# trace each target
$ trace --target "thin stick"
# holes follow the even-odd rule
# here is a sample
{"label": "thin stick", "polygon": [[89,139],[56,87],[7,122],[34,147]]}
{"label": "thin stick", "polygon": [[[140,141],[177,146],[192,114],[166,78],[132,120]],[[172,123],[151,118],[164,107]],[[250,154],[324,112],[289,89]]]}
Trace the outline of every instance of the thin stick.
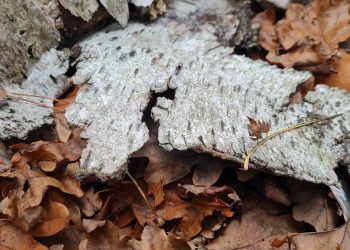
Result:
{"label": "thin stick", "polygon": [[156,219],[155,223],[158,225],[163,225],[164,223],[163,219],[160,218],[157,214],[155,210],[151,205],[143,191],[137,182],[131,175],[127,169],[126,172],[126,173],[128,176],[132,181],[141,195],[142,197],[145,201],[153,213],[155,215]]}
{"label": "thin stick", "polygon": [[303,127],[312,125],[318,123],[333,119],[342,115],[343,114],[339,114],[335,115],[318,119],[316,119],[291,126],[287,128],[280,130],[268,136],[260,141],[247,155],[244,161],[244,165],[243,166],[244,170],[248,170],[249,161],[252,156],[256,151],[259,147],[269,140],[277,136],[289,131]]}
{"label": "thin stick", "polygon": [[9,96],[14,95],[24,96],[33,97],[39,98],[46,99],[58,102],[61,102],[65,104],[70,104],[70,103],[63,100],[58,99],[54,98],[47,97],[38,95],[29,94],[15,93],[11,92],[7,92],[8,97]]}
{"label": "thin stick", "polygon": [[132,181],[138,190],[142,197],[145,201],[149,207],[153,212],[154,209],[153,208],[146,197],[146,196],[141,188],[134,178],[132,177],[128,170],[126,170],[126,173],[128,176]]}
{"label": "thin stick", "polygon": [[9,98],[13,98],[12,99],[21,101],[26,102],[37,105],[38,106],[46,108],[52,109],[59,112],[64,112],[63,110],[57,109],[58,108],[47,106],[49,105],[39,103],[29,100],[19,97],[12,96],[8,96]]}

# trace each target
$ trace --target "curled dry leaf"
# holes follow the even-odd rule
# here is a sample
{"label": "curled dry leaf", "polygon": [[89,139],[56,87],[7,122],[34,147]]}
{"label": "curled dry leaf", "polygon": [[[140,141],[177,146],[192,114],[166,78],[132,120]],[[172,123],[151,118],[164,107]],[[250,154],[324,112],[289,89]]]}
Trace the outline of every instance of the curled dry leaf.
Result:
{"label": "curled dry leaf", "polygon": [[320,83],[324,83],[330,85],[328,86],[337,87],[343,89],[344,89],[350,92],[350,55],[346,53],[343,49],[340,49],[337,54],[337,56],[332,59],[332,72],[326,77],[319,77],[318,80]]}
{"label": "curled dry leaf", "polygon": [[83,227],[86,232],[89,233],[93,231],[97,228],[102,227],[105,225],[106,221],[104,220],[100,221],[87,219],[83,219]]}
{"label": "curled dry leaf", "polygon": [[126,242],[127,244],[127,237],[130,233],[130,229],[126,228],[122,229],[117,226],[110,221],[106,221],[105,225],[101,227],[97,228],[86,236],[86,241],[82,244],[80,246],[85,248],[78,248],[81,249],[92,250],[97,249],[116,250],[123,249],[127,249]]}
{"label": "curled dry leaf", "polygon": [[193,155],[185,153],[181,154],[177,152],[168,152],[161,148],[157,142],[149,142],[144,145],[139,151],[133,154],[133,157],[147,157],[149,161],[144,173],[144,178],[147,183],[151,188],[148,192],[155,194],[156,199],[156,205],[160,204],[164,199],[163,195],[162,186],[178,180],[186,175],[190,173],[192,167],[195,161]]}
{"label": "curled dry leaf", "polygon": [[88,217],[90,217],[94,215],[97,211],[101,209],[103,203],[98,193],[94,193],[94,189],[95,188],[91,187],[90,188],[89,187],[82,198],[81,198],[79,204],[80,202],[81,211]]}
{"label": "curled dry leaf", "polygon": [[17,228],[13,225],[10,223],[6,221],[0,220],[0,248],[3,249],[10,249],[33,250],[44,250],[48,249],[47,247],[41,244],[37,241],[28,233],[22,230]]}
{"label": "curled dry leaf", "polygon": [[159,15],[163,15],[166,11],[166,4],[165,0],[154,0],[150,7],[149,6],[149,11],[150,19],[152,20],[156,19]]}
{"label": "curled dry leaf", "polygon": [[217,187],[200,187],[188,184],[183,185],[179,184],[179,186],[184,188],[185,190],[186,188],[186,192],[190,192],[196,195],[203,195],[207,196],[214,195],[220,193],[233,193],[234,191],[233,189],[227,186]]}
{"label": "curled dry leaf", "polygon": [[313,233],[305,233],[293,235],[290,237],[292,245],[299,250],[306,250],[313,249],[322,250],[335,249],[344,250],[349,249],[350,244],[349,221],[339,228],[329,231],[325,232]]}
{"label": "curled dry leaf", "polygon": [[253,119],[248,117],[249,123],[248,128],[251,139],[256,140],[261,139],[262,137],[262,133],[267,133],[270,129],[271,125],[269,122],[261,121],[256,121]]}
{"label": "curled dry leaf", "polygon": [[[313,70],[314,72],[329,73],[330,69],[329,60],[335,55],[340,43],[346,41],[350,36],[350,5],[349,1],[340,1],[342,0],[332,1],[316,0],[306,6],[299,4],[290,4],[283,19],[274,24],[274,16],[270,10],[260,14],[252,20],[260,24],[261,28],[259,37],[261,46],[268,50],[267,60],[272,63],[283,65],[285,67],[294,67]],[[322,65],[324,67],[314,67]]]}
{"label": "curled dry leaf", "polygon": [[289,196],[287,192],[276,182],[274,178],[272,178],[266,177],[264,183],[264,192],[267,198],[278,203],[288,206],[291,204],[291,201]]}
{"label": "curled dry leaf", "polygon": [[[208,244],[207,249],[214,249],[253,249],[258,250],[275,249],[270,245],[275,238],[285,238],[285,235],[289,232],[297,232],[301,229],[298,223],[294,222],[290,215],[273,216],[266,212],[260,208],[256,207],[243,213],[240,223],[238,220],[234,220],[229,223],[222,235],[212,242]],[[283,246],[279,249],[287,250],[289,246]]]}
{"label": "curled dry leaf", "polygon": [[204,186],[208,187],[211,186],[216,183],[221,175],[223,170],[224,170],[225,166],[222,162],[215,158],[203,156],[196,164],[196,165],[192,178],[193,184],[197,186]]}
{"label": "curled dry leaf", "polygon": [[334,205],[327,197],[328,190],[324,186],[308,183],[298,182],[294,182],[291,187],[292,193],[292,201],[297,204],[293,207],[293,216],[295,220],[299,221],[303,221],[311,225],[315,228],[317,232],[327,231],[335,228],[337,224],[339,219],[337,216],[336,209]]}
{"label": "curled dry leaf", "polygon": [[69,211],[67,207],[60,203],[56,202],[50,202],[47,208],[47,214],[42,223],[38,225],[31,230],[31,234],[35,237],[45,237],[53,235],[61,231],[69,225],[70,217]]}

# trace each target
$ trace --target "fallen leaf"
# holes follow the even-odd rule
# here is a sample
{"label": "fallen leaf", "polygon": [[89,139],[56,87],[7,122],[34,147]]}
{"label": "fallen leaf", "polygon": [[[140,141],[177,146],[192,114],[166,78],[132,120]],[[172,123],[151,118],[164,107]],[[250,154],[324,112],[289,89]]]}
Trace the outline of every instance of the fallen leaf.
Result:
{"label": "fallen leaf", "polygon": [[54,107],[59,110],[65,110],[70,104],[74,102],[79,91],[80,87],[79,85],[74,85],[72,89],[63,97],[58,99],[58,101],[54,103]]}
{"label": "fallen leaf", "polygon": [[[283,65],[285,67],[290,67],[305,68],[310,67],[316,72],[326,73],[330,71],[329,60],[335,55],[340,43],[346,41],[350,36],[350,3],[347,1],[332,1],[316,0],[306,6],[299,4],[290,4],[283,19],[273,25],[273,17],[271,13],[266,12],[255,18],[256,22],[261,24],[261,28],[259,37],[261,46],[268,50],[267,60],[272,63]],[[318,68],[314,66],[323,64],[329,67]]]}
{"label": "fallen leaf", "polygon": [[[190,173],[190,172],[195,160],[192,154],[186,153],[182,154],[177,152],[168,152],[161,148],[157,142],[148,142],[137,152],[133,154],[133,157],[147,157],[149,161],[144,173],[144,179],[151,187],[150,193],[154,192],[157,196],[156,200],[156,204],[160,204],[163,199],[159,184],[166,185],[179,179]],[[158,190],[154,188],[157,186]]]}
{"label": "fallen leaf", "polygon": [[337,54],[337,56],[332,59],[332,66],[333,72],[331,73],[326,77],[320,77],[318,78],[318,82],[327,84],[327,85],[344,89],[350,92],[350,55],[346,53],[343,49],[340,49]]}
{"label": "fallen leaf", "polygon": [[266,177],[264,181],[264,192],[266,197],[271,200],[284,205],[287,206],[288,206],[292,203],[291,202],[290,198],[287,192],[276,182],[274,178]]}
{"label": "fallen leaf", "polygon": [[312,249],[323,250],[335,249],[344,250],[349,249],[350,244],[349,221],[339,228],[329,231],[325,232],[313,233],[304,233],[293,235],[290,237],[292,245],[299,250],[308,250]]}
{"label": "fallen leaf", "polygon": [[220,193],[232,193],[235,191],[231,188],[226,186],[218,187],[200,187],[188,184],[183,185],[179,184],[179,186],[184,188],[185,190],[186,188],[186,192],[190,192],[196,195],[203,195],[207,196],[214,195]]}
{"label": "fallen leaf", "polygon": [[166,11],[166,4],[165,0],[154,0],[152,4],[150,6],[148,11],[149,13],[151,21],[152,20],[156,19],[159,15],[163,15]]}
{"label": "fallen leaf", "polygon": [[327,194],[329,191],[324,186],[315,184],[307,183],[297,181],[291,184],[292,201],[297,204],[293,207],[293,216],[295,220],[299,221],[303,221],[311,225],[315,228],[317,232],[327,231],[335,228],[337,224],[339,219],[337,216],[335,205],[327,199]]}
{"label": "fallen leaf", "polygon": [[131,244],[132,248],[138,250],[168,250],[172,249],[172,247],[164,230],[156,227],[155,226],[147,225],[146,227],[145,225],[143,232],[142,231],[141,241],[132,241],[128,244]]}
{"label": "fallen leaf", "polygon": [[84,196],[80,199],[80,203],[81,211],[88,217],[90,217],[94,215],[97,211],[101,209],[103,203],[98,193],[94,193],[94,189],[92,186],[85,191]]}
{"label": "fallen leaf", "polygon": [[86,248],[81,249],[92,250],[98,249],[105,250],[113,250],[126,249],[127,237],[130,233],[130,229],[127,228],[123,229],[120,228],[111,222],[110,221],[106,221],[105,225],[96,229],[86,236],[87,241],[86,243]]}
{"label": "fallen leaf", "polygon": [[210,157],[205,157],[203,156],[200,161],[196,163],[196,165],[192,178],[193,184],[197,186],[207,186],[207,187],[211,186],[216,183],[221,175],[223,170],[224,170],[225,166],[222,162],[215,158]]}
{"label": "fallen leaf", "polygon": [[40,206],[31,207],[24,210],[23,215],[24,219],[25,219],[29,226],[29,228],[31,228],[38,224],[42,223],[42,222],[47,216],[47,210],[43,207],[39,205]]}
{"label": "fallen leaf", "polygon": [[66,206],[60,203],[54,202],[50,202],[47,208],[47,214],[42,223],[38,225],[31,230],[31,234],[35,237],[45,237],[53,235],[61,231],[69,225],[70,217],[69,211]]}
{"label": "fallen leaf", "polygon": [[248,116],[249,124],[248,126],[249,134],[252,140],[257,140],[262,138],[262,133],[267,133],[270,129],[271,126],[269,122],[261,121],[256,121],[253,119],[249,117]]}
{"label": "fallen leaf", "polygon": [[65,122],[62,122],[62,119],[66,119],[65,118],[63,113],[58,113],[64,117],[62,118],[55,117],[55,130],[59,141],[64,143],[68,142],[69,139],[72,133],[72,132],[68,125],[64,125]]}
{"label": "fallen leaf", "polygon": [[28,233],[24,231],[17,228],[10,223],[6,221],[0,220],[0,248],[3,249],[10,249],[33,250],[44,250],[48,249],[47,247],[41,244],[37,241]]}
{"label": "fallen leaf", "polygon": [[87,219],[83,219],[83,227],[86,232],[89,233],[96,229],[96,228],[104,226],[106,222],[105,220],[99,221]]}
{"label": "fallen leaf", "polygon": [[2,102],[6,97],[7,99],[7,93],[4,89],[0,88],[0,102]]}
{"label": "fallen leaf", "polygon": [[57,165],[55,161],[42,161],[38,163],[39,167],[44,171],[47,172],[51,172],[55,170]]}
{"label": "fallen leaf", "polygon": [[259,172],[253,169],[244,170],[242,169],[236,169],[237,179],[242,182],[245,182],[250,180],[256,176]]}
{"label": "fallen leaf", "polygon": [[[249,249],[260,250],[275,249],[270,245],[275,238],[284,238],[288,232],[298,232],[301,228],[299,224],[293,221],[292,217],[289,215],[274,216],[269,214],[260,208],[256,207],[247,211],[243,211],[241,218],[241,221],[235,220],[231,221],[225,229],[222,235],[207,245],[207,249]],[[282,246],[280,249],[288,250],[288,246]]]}
{"label": "fallen leaf", "polygon": [[49,250],[63,250],[64,248],[64,244],[57,244],[55,245],[51,245],[49,248]]}

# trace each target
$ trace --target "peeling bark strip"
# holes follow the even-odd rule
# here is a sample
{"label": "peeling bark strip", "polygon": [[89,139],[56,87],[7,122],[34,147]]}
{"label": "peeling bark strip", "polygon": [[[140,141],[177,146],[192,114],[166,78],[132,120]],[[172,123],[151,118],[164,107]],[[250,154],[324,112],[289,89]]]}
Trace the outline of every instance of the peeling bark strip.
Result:
{"label": "peeling bark strip", "polygon": [[[52,98],[56,98],[67,86],[67,78],[65,74],[68,68],[68,53],[57,51],[53,49],[46,53],[34,67],[31,74],[28,77],[21,85],[7,83],[0,86],[2,88],[7,92],[36,95]],[[51,124],[53,121],[52,115],[52,110],[47,108],[14,99],[7,99],[0,102],[0,139],[4,140],[13,137],[23,139],[25,139],[29,132],[46,124]],[[34,102],[47,106],[52,107],[52,100],[25,96],[25,99]]]}
{"label": "peeling bark strip", "polygon": [[158,104],[152,109],[154,119],[159,122],[159,143],[167,150],[181,150],[194,149],[200,151],[211,152],[224,158],[241,160],[258,143],[249,136],[249,118],[271,124],[268,135],[287,127],[311,119],[343,113],[343,115],[330,121],[326,124],[319,124],[286,133],[264,144],[253,156],[251,161],[256,168],[287,176],[331,186],[342,206],[347,217],[349,213],[349,205],[334,170],[339,162],[349,166],[350,95],[343,91],[319,85],[315,92],[309,92],[302,104],[289,106],[289,98],[299,85],[310,77],[309,73],[290,70],[282,70],[261,61],[253,61],[245,57],[232,55],[233,49],[222,46],[234,41],[247,41],[249,31],[243,33],[239,26],[250,21],[239,18],[249,7],[245,1],[201,1],[175,1],[170,7],[166,17],[150,25],[131,23],[125,30],[119,30],[117,26],[112,26],[81,43],[82,53],[78,59],[77,72],[73,79],[76,84],[84,84],[77,98],[78,103],[71,106],[67,113],[68,120],[76,124],[88,124],[84,136],[90,140],[83,154],[81,162],[80,175],[94,174],[100,177],[111,176],[121,177],[124,172],[128,156],[143,146],[148,139],[148,129],[142,121],[142,113],[150,98],[152,92],[162,92],[168,89],[176,89],[175,99],[158,98]]}
{"label": "peeling bark strip", "polygon": [[[82,51],[73,81],[78,84],[84,84],[77,98],[78,105],[73,105],[68,111],[66,115],[71,122],[77,124],[85,123],[89,125],[86,130],[86,137],[90,139],[87,148],[83,153],[81,175],[96,174],[100,177],[114,175],[121,177],[125,170],[123,166],[126,162],[129,155],[142,147],[149,137],[146,124],[142,122],[143,111],[146,107],[151,95],[151,91],[160,92],[177,87],[170,79],[182,73],[182,68],[192,64],[195,69],[199,62],[208,60],[210,64],[225,62],[221,59],[227,55],[226,63],[231,61],[230,56],[232,48],[223,48],[220,43],[229,44],[232,39],[236,41],[247,41],[251,35],[249,28],[245,31],[239,30],[238,26],[249,22],[249,1],[236,1],[233,6],[228,0],[216,1],[196,1],[192,4],[187,1],[175,1],[167,13],[168,18],[163,18],[151,25],[132,23],[125,29],[119,30],[118,26],[112,26],[81,43]],[[247,13],[245,19],[239,19],[234,12]],[[309,76],[303,73],[298,78],[296,85]],[[190,84],[190,82],[184,82],[178,84]],[[207,77],[202,74],[201,78]]]}

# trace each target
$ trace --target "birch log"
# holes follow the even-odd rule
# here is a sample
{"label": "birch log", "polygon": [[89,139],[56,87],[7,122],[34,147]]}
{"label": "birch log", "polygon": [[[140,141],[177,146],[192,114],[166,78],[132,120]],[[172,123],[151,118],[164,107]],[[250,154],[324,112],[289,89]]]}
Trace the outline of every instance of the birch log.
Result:
{"label": "birch log", "polygon": [[252,156],[252,166],[258,169],[317,183],[322,183],[331,187],[344,210],[345,217],[349,216],[349,205],[346,193],[334,170],[340,164],[349,166],[350,95],[343,91],[321,85],[307,95],[303,103],[290,105],[290,97],[299,85],[310,77],[309,73],[290,70],[282,70],[261,61],[254,61],[243,56],[232,55],[233,48],[224,46],[235,40],[249,42],[244,36],[254,29],[246,29],[244,33],[238,28],[246,22],[242,18],[247,2],[221,0],[214,3],[210,1],[177,1],[170,3],[167,17],[149,25],[134,22],[122,31],[116,26],[111,26],[81,43],[82,52],[77,64],[77,72],[73,79],[76,84],[81,84],[82,88],[77,98],[78,104],[71,106],[66,115],[72,123],[87,126],[84,136],[89,139],[88,147],[84,150],[81,162],[80,175],[94,174],[102,178],[114,176],[120,178],[125,170],[125,165],[130,154],[141,148],[148,139],[149,133],[147,126],[142,120],[143,112],[149,102],[152,92],[160,93],[170,89],[175,89],[175,100],[160,97],[152,111],[154,119],[159,123],[159,143],[166,150],[183,150],[192,149],[240,162],[256,143],[249,135],[249,118],[258,121],[270,123],[271,127],[267,135],[287,127],[309,119],[342,113],[342,116],[325,123],[289,132],[266,143]]}

